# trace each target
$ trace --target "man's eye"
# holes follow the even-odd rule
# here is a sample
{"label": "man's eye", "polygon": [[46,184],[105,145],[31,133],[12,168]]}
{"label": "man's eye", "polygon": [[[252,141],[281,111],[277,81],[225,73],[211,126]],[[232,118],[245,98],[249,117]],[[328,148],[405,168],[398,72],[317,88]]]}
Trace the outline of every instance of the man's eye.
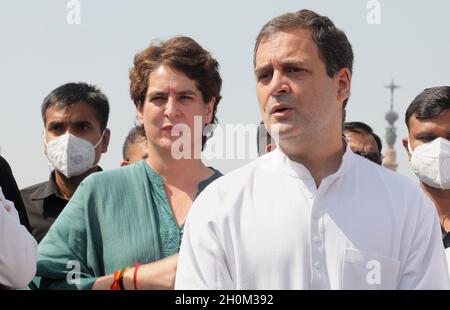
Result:
{"label": "man's eye", "polygon": [[436,139],[436,137],[434,136],[424,136],[419,138],[421,139],[420,140],[426,143],[430,142]]}
{"label": "man's eye", "polygon": [[52,126],[48,129],[52,132],[56,132],[62,130],[62,126],[60,125],[54,125]]}
{"label": "man's eye", "polygon": [[179,100],[184,101],[188,101],[192,100],[192,97],[188,96],[181,96],[180,95]]}
{"label": "man's eye", "polygon": [[150,100],[150,101],[158,104],[158,103],[160,104],[164,102],[166,98],[162,96],[154,96],[156,97],[152,97]]}
{"label": "man's eye", "polygon": [[285,70],[289,73],[294,73],[304,71],[302,68],[296,67],[289,67]]}
{"label": "man's eye", "polygon": [[271,77],[269,76],[271,75],[270,72],[263,72],[259,74],[258,73],[257,80],[260,81],[266,80]]}
{"label": "man's eye", "polygon": [[89,124],[82,124],[77,127],[81,130],[89,130],[90,128]]}

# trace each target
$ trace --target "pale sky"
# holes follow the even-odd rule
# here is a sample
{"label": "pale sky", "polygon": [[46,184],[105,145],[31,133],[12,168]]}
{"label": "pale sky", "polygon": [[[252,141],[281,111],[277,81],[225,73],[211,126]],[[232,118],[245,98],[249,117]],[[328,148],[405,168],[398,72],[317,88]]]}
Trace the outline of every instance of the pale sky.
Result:
{"label": "pale sky", "polygon": [[[45,96],[55,88],[67,82],[82,81],[97,85],[109,97],[111,112],[108,126],[112,132],[109,152],[103,155],[100,164],[105,170],[119,167],[123,141],[129,129],[133,126],[135,110],[129,95],[128,71],[136,53],[146,48],[153,39],[167,39],[176,35],[192,36],[219,61],[223,83],[222,100],[218,108],[218,118],[221,125],[259,123],[260,117],[255,92],[255,80],[253,75],[252,56],[254,41],[263,24],[282,13],[307,8],[330,17],[337,26],[345,31],[354,49],[355,59],[351,98],[347,108],[347,121],[366,121],[383,139],[387,124],[383,117],[389,106],[389,91],[383,87],[393,78],[402,87],[395,93],[395,109],[399,114],[396,148],[400,173],[414,178],[400,140],[407,133],[403,118],[406,108],[415,96],[425,88],[450,84],[450,0],[415,1],[399,0],[379,0],[381,7],[381,24],[367,23],[367,15],[371,10],[367,8],[368,0],[313,0],[309,1],[267,0],[222,1],[204,0],[167,0],[163,1],[143,0],[81,0],[81,24],[68,24],[66,18],[69,11],[66,0],[0,0],[0,36],[1,40],[0,59],[0,140],[1,154],[11,163],[19,188],[48,180],[49,168],[43,150],[43,125],[40,113],[40,107]],[[222,160],[209,163],[226,173],[248,161]],[[255,141],[253,136],[249,143],[253,145]]]}

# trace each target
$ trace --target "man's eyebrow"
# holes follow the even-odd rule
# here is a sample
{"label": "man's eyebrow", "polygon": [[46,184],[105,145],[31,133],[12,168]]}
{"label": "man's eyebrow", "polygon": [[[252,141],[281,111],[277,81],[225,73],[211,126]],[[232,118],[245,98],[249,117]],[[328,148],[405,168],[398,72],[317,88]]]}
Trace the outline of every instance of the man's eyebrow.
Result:
{"label": "man's eyebrow", "polygon": [[71,124],[79,126],[82,125],[91,125],[92,123],[90,121],[86,120],[80,120],[76,121],[70,122]]}
{"label": "man's eyebrow", "polygon": [[[282,67],[293,66],[298,66],[303,68],[307,71],[311,71],[305,68],[306,64],[304,61],[292,59],[285,59],[287,60],[283,60],[280,64]],[[272,64],[268,63],[255,68],[254,72],[257,74],[263,72],[267,70],[272,69]]]}
{"label": "man's eyebrow", "polygon": [[282,64],[283,66],[290,65],[305,66],[306,65],[304,61],[292,59],[287,59],[282,62]]}
{"label": "man's eyebrow", "polygon": [[424,130],[422,131],[420,131],[415,134],[415,137],[418,138],[428,136],[436,136],[436,134],[431,131],[432,132]]}
{"label": "man's eyebrow", "polygon": [[270,69],[270,70],[272,69],[272,65],[270,63],[257,67],[256,66],[254,70],[255,74],[258,74],[264,71],[266,71]]}
{"label": "man's eyebrow", "polygon": [[55,127],[53,126],[60,125],[61,125],[65,122],[59,121],[51,121],[53,122],[49,122],[47,125],[48,128]]}
{"label": "man's eyebrow", "polygon": [[194,91],[187,89],[189,90],[181,90],[176,93],[178,95],[192,95],[196,96],[197,95]]}

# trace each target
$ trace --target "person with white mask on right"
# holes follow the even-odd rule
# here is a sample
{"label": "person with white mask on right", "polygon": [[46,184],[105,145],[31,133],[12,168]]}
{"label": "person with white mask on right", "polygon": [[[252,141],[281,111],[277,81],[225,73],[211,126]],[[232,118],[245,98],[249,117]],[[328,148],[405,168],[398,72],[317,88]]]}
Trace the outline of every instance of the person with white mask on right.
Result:
{"label": "person with white mask on right", "polygon": [[408,108],[405,115],[405,120],[409,133],[409,138],[403,138],[403,144],[408,154],[412,169],[420,181],[422,190],[432,199],[436,208],[440,221],[442,232],[444,246],[446,249],[447,259],[450,267],[450,86],[443,86],[439,87],[427,88],[414,99]]}
{"label": "person with white mask on right", "polygon": [[110,131],[107,127],[109,112],[109,105],[107,97],[95,86],[84,83],[69,83],[61,86],[52,91],[44,100],[41,109],[44,126],[43,140],[45,147],[45,153],[52,170],[49,180],[20,190],[26,208],[33,236],[40,242],[63,209],[81,182],[89,175],[102,169],[97,165],[102,153],[106,152],[109,144],[110,136]]}

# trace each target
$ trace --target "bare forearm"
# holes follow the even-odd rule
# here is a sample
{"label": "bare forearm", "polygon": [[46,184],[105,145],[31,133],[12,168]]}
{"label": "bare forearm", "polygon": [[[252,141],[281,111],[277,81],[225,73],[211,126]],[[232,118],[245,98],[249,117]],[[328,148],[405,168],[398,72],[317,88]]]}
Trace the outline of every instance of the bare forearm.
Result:
{"label": "bare forearm", "polygon": [[[173,289],[175,280],[176,267],[178,255],[173,255],[175,256],[168,257],[161,260],[139,266],[136,273],[136,267],[127,269],[124,273],[122,282],[125,290],[132,290],[136,289],[143,290],[156,290]],[[109,275],[98,278],[92,288],[94,290],[109,290],[114,281],[114,274]]]}
{"label": "bare forearm", "polygon": [[112,275],[108,275],[101,277],[97,278],[97,279],[92,287],[92,290],[110,290],[110,288],[113,282],[113,275],[111,274]]}

